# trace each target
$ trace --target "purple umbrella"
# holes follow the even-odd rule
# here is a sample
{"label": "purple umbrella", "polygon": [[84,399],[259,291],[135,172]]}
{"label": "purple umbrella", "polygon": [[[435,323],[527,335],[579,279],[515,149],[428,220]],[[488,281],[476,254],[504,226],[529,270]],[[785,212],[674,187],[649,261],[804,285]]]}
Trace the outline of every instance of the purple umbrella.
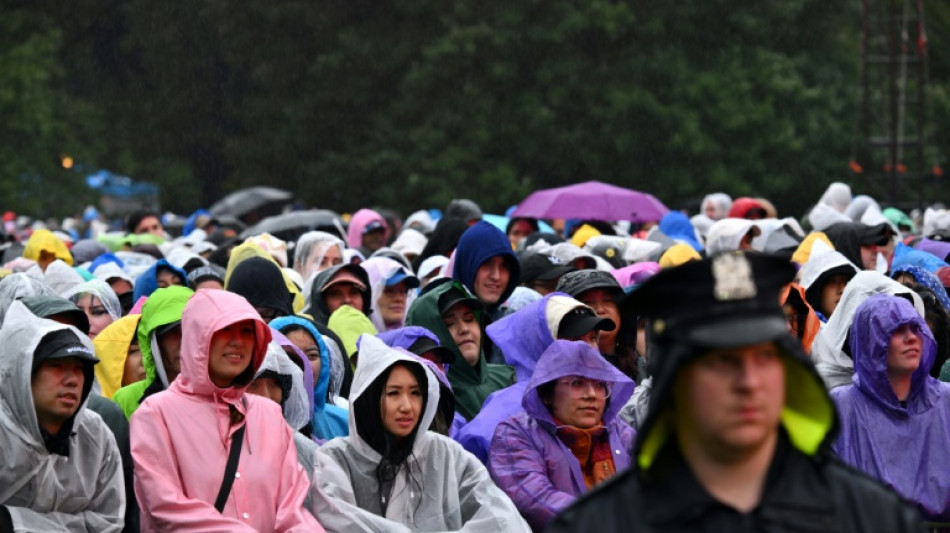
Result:
{"label": "purple umbrella", "polygon": [[513,217],[521,216],[543,218],[589,219],[609,221],[624,220],[634,222],[659,221],[669,209],[653,196],[649,194],[596,181],[589,181],[563,187],[536,191],[521,202],[511,215]]}

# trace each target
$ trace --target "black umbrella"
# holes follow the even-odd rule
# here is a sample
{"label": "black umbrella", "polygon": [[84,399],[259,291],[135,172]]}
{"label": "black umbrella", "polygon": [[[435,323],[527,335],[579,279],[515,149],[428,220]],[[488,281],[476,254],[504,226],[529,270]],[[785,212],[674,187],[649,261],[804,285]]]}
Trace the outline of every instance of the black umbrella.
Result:
{"label": "black umbrella", "polygon": [[279,213],[293,199],[293,195],[288,191],[271,187],[261,186],[255,186],[233,192],[215,203],[209,210],[210,214],[216,218],[227,215],[233,216],[248,222],[255,222],[266,216]]}
{"label": "black umbrella", "polygon": [[302,234],[314,230],[325,231],[343,238],[344,233],[342,221],[338,214],[329,210],[314,209],[316,210],[294,211],[269,217],[248,228],[241,232],[240,238],[245,239],[265,232],[289,243],[295,242]]}

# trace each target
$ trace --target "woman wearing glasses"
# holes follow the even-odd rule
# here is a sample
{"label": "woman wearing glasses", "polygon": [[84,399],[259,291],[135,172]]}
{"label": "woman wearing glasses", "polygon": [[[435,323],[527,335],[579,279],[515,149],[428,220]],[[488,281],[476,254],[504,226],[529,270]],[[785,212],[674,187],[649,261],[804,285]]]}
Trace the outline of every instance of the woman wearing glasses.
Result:
{"label": "woman wearing glasses", "polygon": [[522,399],[525,412],[510,418],[498,426],[491,443],[489,458],[489,470],[497,485],[507,493],[535,531],[540,531],[555,516],[581,495],[630,464],[630,451],[635,435],[634,430],[616,416],[634,391],[634,382],[607,362],[596,349],[581,341],[556,340],[541,356]]}

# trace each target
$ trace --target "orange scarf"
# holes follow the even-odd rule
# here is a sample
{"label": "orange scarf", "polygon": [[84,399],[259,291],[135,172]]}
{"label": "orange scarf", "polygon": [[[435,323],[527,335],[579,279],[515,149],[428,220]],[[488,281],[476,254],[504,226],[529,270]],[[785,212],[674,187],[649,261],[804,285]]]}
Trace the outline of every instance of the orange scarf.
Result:
{"label": "orange scarf", "polygon": [[580,464],[587,488],[592,488],[613,475],[616,471],[611,452],[608,433],[605,426],[600,425],[590,429],[584,429],[562,424],[555,418],[557,436],[571,451]]}

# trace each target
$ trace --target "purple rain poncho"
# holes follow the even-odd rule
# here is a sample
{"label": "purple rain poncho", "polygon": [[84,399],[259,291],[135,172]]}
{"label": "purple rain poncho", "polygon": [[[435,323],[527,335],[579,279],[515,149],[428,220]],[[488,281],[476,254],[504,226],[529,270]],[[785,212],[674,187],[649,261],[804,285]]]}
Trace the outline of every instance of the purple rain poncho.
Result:
{"label": "purple rain poncho", "polygon": [[618,417],[620,409],[634,392],[635,383],[611,365],[598,352],[581,341],[557,340],[545,351],[539,360],[522,399],[523,412],[516,414],[499,425],[491,442],[489,462],[489,470],[497,485],[506,492],[535,531],[542,530],[550,520],[588,490],[580,464],[569,447],[556,436],[556,422],[536,390],[542,385],[566,376],[578,376],[612,383],[612,390],[603,415],[603,422],[606,427],[615,471],[619,472],[630,466],[630,454],[635,436],[634,430]]}
{"label": "purple rain poncho", "polygon": [[547,323],[546,314],[547,303],[553,295],[568,296],[562,293],[555,292],[529,304],[516,312],[497,321],[487,327],[487,333],[504,354],[507,363],[515,368],[517,383],[492,393],[486,400],[479,414],[461,429],[455,437],[465,449],[486,463],[491,439],[499,423],[516,414],[522,412],[521,401],[537,362],[544,350],[554,342],[554,338]]}
{"label": "purple rain poncho", "polygon": [[[833,447],[845,462],[880,480],[916,505],[926,520],[950,522],[950,476],[946,476],[950,463],[946,448],[950,438],[950,386],[931,377],[928,372],[936,354],[936,344],[924,320],[905,298],[880,294],[869,297],[857,310],[851,328],[851,346],[856,368],[853,384],[832,390],[831,395],[840,413],[841,431]],[[892,333],[905,324],[912,324],[921,331],[922,347],[920,365],[912,376],[910,392],[903,407],[893,391],[887,377],[887,353]]]}

